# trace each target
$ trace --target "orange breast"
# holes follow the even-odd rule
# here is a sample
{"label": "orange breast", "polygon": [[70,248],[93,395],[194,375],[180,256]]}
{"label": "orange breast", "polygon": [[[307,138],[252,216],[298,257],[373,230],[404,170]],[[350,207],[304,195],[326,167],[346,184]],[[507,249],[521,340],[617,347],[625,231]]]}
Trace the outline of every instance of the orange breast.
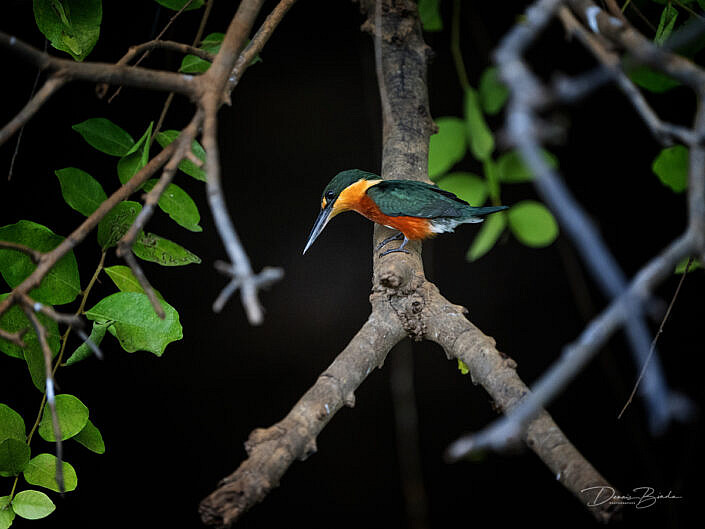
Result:
{"label": "orange breast", "polygon": [[352,208],[359,213],[376,223],[391,227],[400,231],[410,240],[426,239],[435,235],[431,228],[429,219],[406,216],[398,216],[394,217],[385,215],[368,195],[364,193]]}

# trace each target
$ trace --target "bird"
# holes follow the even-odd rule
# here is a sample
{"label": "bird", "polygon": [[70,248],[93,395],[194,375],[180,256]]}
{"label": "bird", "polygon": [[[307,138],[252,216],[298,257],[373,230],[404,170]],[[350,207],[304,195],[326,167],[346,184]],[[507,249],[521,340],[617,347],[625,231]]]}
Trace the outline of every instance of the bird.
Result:
{"label": "bird", "polygon": [[373,173],[355,169],[339,172],[323,190],[319,212],[304,249],[304,255],[334,216],[346,211],[356,211],[370,220],[400,232],[387,238],[376,247],[377,252],[394,240],[402,240],[400,247],[381,252],[380,257],[397,252],[410,253],[404,248],[410,240],[423,240],[445,232],[452,232],[459,224],[483,222],[483,216],[507,209],[507,206],[474,207],[454,194],[435,185],[411,180],[385,180]]}

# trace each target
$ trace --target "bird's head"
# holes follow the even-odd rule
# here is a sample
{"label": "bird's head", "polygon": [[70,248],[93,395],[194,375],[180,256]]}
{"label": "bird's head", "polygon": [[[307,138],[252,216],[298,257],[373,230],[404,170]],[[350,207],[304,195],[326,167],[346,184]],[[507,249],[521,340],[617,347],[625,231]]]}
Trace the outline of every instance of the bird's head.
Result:
{"label": "bird's head", "polygon": [[329,221],[339,213],[352,209],[353,203],[358,197],[356,191],[358,187],[366,189],[369,185],[371,180],[379,181],[380,177],[375,174],[355,169],[340,172],[332,179],[324,189],[321,198],[320,212],[314,224],[304,250],[306,252],[323,230]]}

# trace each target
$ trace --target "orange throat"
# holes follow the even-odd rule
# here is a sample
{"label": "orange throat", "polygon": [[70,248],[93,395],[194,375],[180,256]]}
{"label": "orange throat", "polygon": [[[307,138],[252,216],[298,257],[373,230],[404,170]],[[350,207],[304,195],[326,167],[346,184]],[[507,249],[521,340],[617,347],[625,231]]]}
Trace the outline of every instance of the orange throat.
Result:
{"label": "orange throat", "polygon": [[401,231],[407,239],[414,240],[426,239],[435,235],[432,229],[430,219],[407,216],[391,216],[385,215],[367,193],[367,189],[382,181],[380,180],[359,180],[344,190],[338,198],[334,207],[334,215],[344,211],[353,210],[357,212],[376,223]]}

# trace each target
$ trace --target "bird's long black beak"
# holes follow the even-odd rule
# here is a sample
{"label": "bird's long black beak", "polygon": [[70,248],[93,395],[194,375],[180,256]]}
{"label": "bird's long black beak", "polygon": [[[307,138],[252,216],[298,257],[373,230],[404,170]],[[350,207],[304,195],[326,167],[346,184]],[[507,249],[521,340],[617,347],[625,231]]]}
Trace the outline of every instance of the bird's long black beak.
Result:
{"label": "bird's long black beak", "polygon": [[326,204],[326,207],[321,210],[314,224],[303,252],[305,254],[306,252],[323,230],[331,218],[332,209],[335,201],[332,200]]}

